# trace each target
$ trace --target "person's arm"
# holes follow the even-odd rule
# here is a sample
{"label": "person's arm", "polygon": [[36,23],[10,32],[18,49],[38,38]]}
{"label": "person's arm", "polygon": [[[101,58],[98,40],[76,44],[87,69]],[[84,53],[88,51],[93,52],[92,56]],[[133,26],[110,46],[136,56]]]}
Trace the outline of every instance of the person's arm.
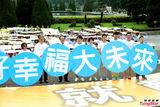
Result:
{"label": "person's arm", "polygon": [[101,56],[101,48],[99,43],[97,49],[99,52]]}
{"label": "person's arm", "polygon": [[40,57],[40,55],[38,51],[38,45],[36,45],[34,49],[34,54]]}

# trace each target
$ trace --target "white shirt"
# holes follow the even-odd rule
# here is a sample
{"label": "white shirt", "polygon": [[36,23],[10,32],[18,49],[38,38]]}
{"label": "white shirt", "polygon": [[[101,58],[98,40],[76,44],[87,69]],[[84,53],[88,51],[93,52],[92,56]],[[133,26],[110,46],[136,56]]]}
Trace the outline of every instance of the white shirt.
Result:
{"label": "white shirt", "polygon": [[74,45],[74,49],[75,48],[81,45],[86,45],[82,42],[81,44],[78,44],[78,42]]}
{"label": "white shirt", "polygon": [[0,51],[5,53],[6,52],[2,49],[0,49]]}
{"label": "white shirt", "polygon": [[134,47],[134,42],[132,41],[127,41],[127,40],[123,42],[131,49]]}
{"label": "white shirt", "polygon": [[[69,48],[70,50],[70,45],[66,40],[63,45]],[[60,44],[62,44],[61,41]]]}
{"label": "white shirt", "polygon": [[40,44],[42,43],[37,43],[39,44],[36,44],[34,51],[34,52],[37,56],[41,57],[44,51],[48,46],[46,43]]}
{"label": "white shirt", "polygon": [[97,47],[93,44],[92,45],[88,44],[89,45],[95,48]]}
{"label": "white shirt", "polygon": [[20,54],[21,53],[27,52],[31,52],[31,51],[27,49],[28,50],[22,50],[18,53]]}
{"label": "white shirt", "polygon": [[105,43],[102,41],[100,41],[98,45],[98,49],[102,50],[101,51],[101,53],[103,49],[106,44],[108,44],[107,40]]}

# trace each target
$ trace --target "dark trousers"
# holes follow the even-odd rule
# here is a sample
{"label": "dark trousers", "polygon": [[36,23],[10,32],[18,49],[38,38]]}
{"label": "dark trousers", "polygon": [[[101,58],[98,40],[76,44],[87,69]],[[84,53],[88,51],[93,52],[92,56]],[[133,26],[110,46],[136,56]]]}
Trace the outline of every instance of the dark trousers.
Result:
{"label": "dark trousers", "polygon": [[48,80],[48,75],[43,69],[43,73],[40,79],[38,80],[41,81],[42,81],[44,77],[44,81]]}
{"label": "dark trousers", "polygon": [[68,73],[63,76],[61,76],[59,77],[59,81],[62,81],[64,76],[64,80],[67,81],[68,81],[68,74],[70,73]]}

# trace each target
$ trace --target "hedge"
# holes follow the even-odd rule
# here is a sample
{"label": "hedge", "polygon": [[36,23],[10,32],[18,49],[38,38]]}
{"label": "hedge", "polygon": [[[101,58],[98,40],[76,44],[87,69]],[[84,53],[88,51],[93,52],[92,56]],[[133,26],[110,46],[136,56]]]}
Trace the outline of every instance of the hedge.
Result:
{"label": "hedge", "polygon": [[[76,23],[84,23],[84,16],[59,16],[57,17],[53,17],[54,23],[72,23],[70,22],[76,21]],[[114,19],[118,22],[131,22],[131,17],[129,16],[104,16],[103,19],[102,23],[103,22],[110,22]],[[87,16],[88,21],[91,20],[95,20],[97,22],[101,21],[100,20],[100,16]]]}

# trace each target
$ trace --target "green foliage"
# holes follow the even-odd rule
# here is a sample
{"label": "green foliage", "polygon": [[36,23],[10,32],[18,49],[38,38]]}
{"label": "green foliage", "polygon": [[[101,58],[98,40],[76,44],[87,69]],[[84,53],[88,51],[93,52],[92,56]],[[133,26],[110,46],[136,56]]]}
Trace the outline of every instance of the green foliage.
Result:
{"label": "green foliage", "polygon": [[76,7],[75,0],[70,0],[69,3],[69,4],[68,8],[71,9],[73,10],[71,11],[76,11]]}
{"label": "green foliage", "polygon": [[65,11],[65,7],[66,9],[65,4],[65,3],[61,1],[59,7],[60,12],[61,11]]}
{"label": "green foliage", "polygon": [[7,0],[0,0],[0,28],[3,26],[7,27],[10,26],[15,26],[17,23],[17,18],[15,12],[15,6],[14,8],[15,3],[14,5],[15,1]]}
{"label": "green foliage", "polygon": [[91,20],[85,25],[89,28],[92,28],[96,25],[100,25],[100,23],[99,23],[92,19],[93,20]]}
{"label": "green foliage", "polygon": [[[85,23],[85,19],[84,16],[60,16],[52,18],[54,19],[54,23],[70,23],[74,20],[78,23]],[[131,18],[132,17],[126,16],[104,16],[103,18],[103,22],[110,22],[114,19],[118,22],[129,22]],[[90,21],[91,20],[95,20],[95,22],[99,22],[100,16],[87,16],[87,20]]]}
{"label": "green foliage", "polygon": [[87,23],[86,25],[88,28],[92,28],[93,26],[92,27],[91,23]]}
{"label": "green foliage", "polygon": [[93,3],[92,5],[92,0],[85,0],[83,11],[90,11],[91,13],[93,6],[92,8]]}
{"label": "green foliage", "polygon": [[56,2],[54,6],[54,11],[58,11],[58,7]]}
{"label": "green foliage", "polygon": [[127,5],[126,5],[128,13],[128,15],[132,16],[133,20],[138,23],[141,22],[142,24],[144,20],[145,21],[146,8],[147,2],[149,0],[127,0]]}
{"label": "green foliage", "polygon": [[112,25],[114,25],[118,22],[114,19],[111,21]]}
{"label": "green foliage", "polygon": [[[147,9],[147,15],[146,22],[148,26],[153,27],[156,25],[157,26],[159,26],[160,24],[160,13],[159,15],[160,12],[159,7],[160,9],[160,4],[159,0],[148,0]],[[157,21],[156,22],[156,23],[153,22]]]}
{"label": "green foliage", "polygon": [[32,9],[34,0],[19,0],[18,3],[16,10],[17,20],[18,18],[18,24],[26,25],[31,24]]}
{"label": "green foliage", "polygon": [[44,25],[44,26],[51,25],[51,20],[52,22],[51,17],[47,4],[45,0],[35,0],[34,3],[32,14],[32,20],[31,18],[32,25],[36,26],[37,25],[41,26]]}
{"label": "green foliage", "polygon": [[76,27],[76,21],[72,21],[71,25],[68,27]]}

